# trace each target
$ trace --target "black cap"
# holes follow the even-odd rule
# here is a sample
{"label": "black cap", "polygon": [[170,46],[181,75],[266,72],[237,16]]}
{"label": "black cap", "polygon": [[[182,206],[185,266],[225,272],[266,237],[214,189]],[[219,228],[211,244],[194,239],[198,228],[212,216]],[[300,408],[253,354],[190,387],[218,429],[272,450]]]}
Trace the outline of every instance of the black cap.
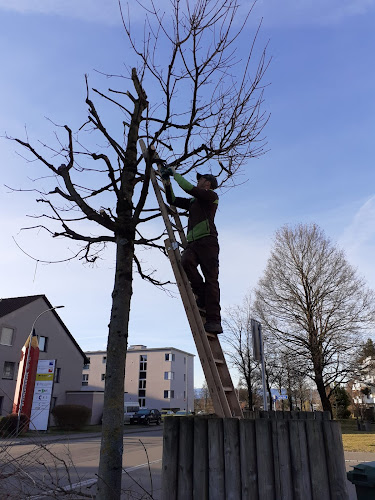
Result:
{"label": "black cap", "polygon": [[216,177],[211,174],[201,174],[197,173],[197,180],[198,180],[202,177],[209,181],[211,183],[211,187],[212,189],[216,189],[218,187],[218,183]]}

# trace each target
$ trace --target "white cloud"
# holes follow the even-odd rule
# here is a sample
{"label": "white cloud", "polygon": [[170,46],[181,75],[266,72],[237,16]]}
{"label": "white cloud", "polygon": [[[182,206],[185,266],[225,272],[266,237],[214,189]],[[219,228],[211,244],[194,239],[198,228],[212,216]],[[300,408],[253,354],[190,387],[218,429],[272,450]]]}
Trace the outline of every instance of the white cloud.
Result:
{"label": "white cloud", "polygon": [[338,23],[348,17],[359,15],[363,15],[374,9],[375,4],[375,0],[282,0],[259,0],[255,8],[255,13],[263,16],[266,24],[272,25],[283,26],[304,24],[305,25],[317,24],[321,25]]}
{"label": "white cloud", "polygon": [[[297,24],[327,24],[336,23],[348,17],[365,14],[374,9],[375,0],[297,0],[258,0],[254,10],[255,16],[263,16],[267,24],[287,26]],[[4,0],[0,0],[0,9],[19,12],[24,14],[37,13],[49,15],[57,15],[92,22],[98,22],[104,24],[117,24],[121,23],[118,0]],[[131,16],[133,21],[146,16],[136,2],[128,2],[122,1],[123,10],[130,9]],[[161,11],[170,9],[170,3],[164,0],[158,0],[157,5]],[[247,3],[243,8],[249,8]]]}
{"label": "white cloud", "polygon": [[370,286],[375,289],[375,272],[373,264],[373,257],[375,254],[375,195],[364,202],[354,215],[351,221],[344,230],[338,242],[340,247],[344,249],[347,255],[349,262],[357,267],[360,274],[364,275]]}
{"label": "white cloud", "polygon": [[[56,15],[76,19],[80,19],[89,22],[97,22],[103,24],[121,24],[121,20],[118,0],[23,0],[0,0],[0,9],[18,12],[24,14],[33,14]],[[125,14],[130,9],[132,21],[136,20],[141,13],[144,19],[144,14],[139,6],[136,2],[128,2],[122,1],[122,8]],[[157,5],[160,9],[160,0]]]}

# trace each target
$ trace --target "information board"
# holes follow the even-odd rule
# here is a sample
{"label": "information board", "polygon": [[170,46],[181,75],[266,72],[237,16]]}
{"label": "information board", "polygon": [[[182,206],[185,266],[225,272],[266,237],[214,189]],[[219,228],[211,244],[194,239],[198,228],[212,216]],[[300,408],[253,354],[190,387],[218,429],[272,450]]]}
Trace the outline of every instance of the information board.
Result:
{"label": "information board", "polygon": [[35,385],[30,421],[30,430],[47,430],[50,410],[54,379],[55,365],[55,360],[39,360],[37,368]]}

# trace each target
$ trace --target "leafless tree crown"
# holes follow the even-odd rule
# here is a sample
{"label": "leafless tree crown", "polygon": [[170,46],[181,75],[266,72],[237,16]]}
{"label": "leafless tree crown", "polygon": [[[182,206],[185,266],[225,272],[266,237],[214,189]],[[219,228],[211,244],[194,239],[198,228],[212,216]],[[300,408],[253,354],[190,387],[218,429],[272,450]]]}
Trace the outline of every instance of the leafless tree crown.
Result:
{"label": "leafless tree crown", "polygon": [[256,290],[256,307],[262,322],[269,331],[290,351],[301,357],[304,369],[316,381],[324,382],[324,388],[344,380],[351,371],[351,363],[354,347],[361,334],[373,326],[375,317],[374,292],[367,288],[364,281],[347,261],[343,251],[339,250],[316,224],[306,225],[301,224],[294,227],[283,226],[276,234],[273,249],[263,276]]}

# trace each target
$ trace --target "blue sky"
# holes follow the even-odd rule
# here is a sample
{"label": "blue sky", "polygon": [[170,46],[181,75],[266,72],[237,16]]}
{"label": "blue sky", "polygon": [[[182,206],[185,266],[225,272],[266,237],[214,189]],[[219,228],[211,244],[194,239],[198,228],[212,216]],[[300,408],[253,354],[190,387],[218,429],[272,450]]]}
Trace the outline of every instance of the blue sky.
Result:
{"label": "blue sky", "polygon": [[[270,84],[265,91],[265,110],[272,114],[265,131],[270,152],[258,159],[249,161],[243,179],[246,183],[221,195],[217,223],[220,235],[222,308],[241,302],[245,293],[255,286],[265,267],[275,231],[284,223],[315,222],[345,251],[349,260],[367,280],[369,285],[375,289],[375,273],[373,263],[375,252],[375,176],[373,151],[375,127],[375,68],[372,62],[375,43],[375,0],[307,0],[293,1],[265,0],[257,2],[252,19],[254,29],[263,16],[260,46],[270,39],[268,53],[273,59],[264,81]],[[0,133],[24,138],[26,126],[29,138],[47,143],[53,139],[54,128],[46,117],[58,124],[69,124],[75,129],[86,117],[84,74],[89,74],[90,84],[104,89],[113,84],[94,70],[114,74],[125,73],[125,67],[132,63],[121,24],[116,0],[34,0],[0,0],[1,75],[0,80]],[[26,215],[40,211],[33,193],[11,193],[4,185],[22,188],[36,187],[32,180],[47,174],[39,164],[26,164],[14,143],[0,138],[1,181],[0,186],[1,231],[0,296],[5,297],[44,293],[54,305],[66,305],[59,314],[84,350],[105,349],[114,269],[113,251],[109,250],[94,269],[76,262],[47,266],[29,259],[15,246],[14,237],[26,251],[42,260],[65,258],[71,250],[68,244],[49,239],[41,233],[20,233],[19,229],[31,224]],[[150,347],[171,346],[196,353],[181,302],[135,279],[129,344],[141,343]],[[154,255],[151,262],[163,276],[171,278],[168,262]],[[131,10],[135,31],[142,26],[142,17],[132,4]],[[195,386],[202,386],[203,376],[197,359]]]}

